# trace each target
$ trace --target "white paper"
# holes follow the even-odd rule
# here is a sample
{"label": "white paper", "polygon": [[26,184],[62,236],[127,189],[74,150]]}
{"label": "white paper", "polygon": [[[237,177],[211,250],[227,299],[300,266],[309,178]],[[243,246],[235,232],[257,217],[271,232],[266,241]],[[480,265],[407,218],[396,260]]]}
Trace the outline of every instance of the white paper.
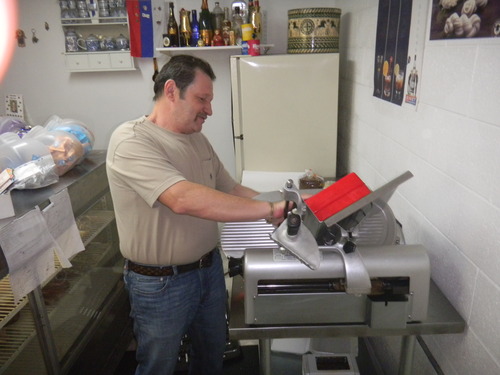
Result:
{"label": "white paper", "polygon": [[49,231],[46,223],[38,207],[19,218],[13,221],[2,229],[0,233],[0,245],[2,248],[8,264],[11,287],[14,295],[14,299],[16,303],[55,273],[55,269],[54,252],[57,245]]}
{"label": "white paper", "polygon": [[48,229],[59,246],[55,250],[62,267],[67,268],[72,266],[69,259],[79,252],[85,250],[81,237],[74,218],[70,198],[66,188],[60,192],[50,197],[51,204],[44,209],[42,213],[47,223]]}
{"label": "white paper", "polygon": [[0,219],[11,217],[15,215],[15,212],[13,204],[10,193],[9,191],[8,193],[0,194]]}

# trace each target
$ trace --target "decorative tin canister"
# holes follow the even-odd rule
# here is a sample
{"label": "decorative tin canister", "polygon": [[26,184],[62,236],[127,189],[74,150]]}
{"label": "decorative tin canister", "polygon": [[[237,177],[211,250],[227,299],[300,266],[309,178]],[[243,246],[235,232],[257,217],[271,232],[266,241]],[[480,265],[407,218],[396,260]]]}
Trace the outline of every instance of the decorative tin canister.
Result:
{"label": "decorative tin canister", "polygon": [[288,11],[288,48],[287,52],[290,54],[313,53],[339,53],[339,37],[341,9],[337,8],[304,8],[302,9],[293,9]]}

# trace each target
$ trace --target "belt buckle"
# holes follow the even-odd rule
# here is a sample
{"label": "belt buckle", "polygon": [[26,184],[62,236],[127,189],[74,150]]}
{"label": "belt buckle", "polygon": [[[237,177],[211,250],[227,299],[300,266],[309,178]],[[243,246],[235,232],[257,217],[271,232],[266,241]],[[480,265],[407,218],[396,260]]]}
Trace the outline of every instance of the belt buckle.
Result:
{"label": "belt buckle", "polygon": [[207,263],[209,258],[211,254],[212,253],[207,253],[209,254],[206,254],[202,257],[199,260],[199,269],[208,267],[208,265]]}

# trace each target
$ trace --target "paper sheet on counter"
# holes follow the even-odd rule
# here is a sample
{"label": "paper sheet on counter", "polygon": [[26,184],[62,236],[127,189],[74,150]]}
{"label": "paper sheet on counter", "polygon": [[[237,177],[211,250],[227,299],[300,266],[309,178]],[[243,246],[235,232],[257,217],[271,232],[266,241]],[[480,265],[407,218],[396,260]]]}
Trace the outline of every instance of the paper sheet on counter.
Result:
{"label": "paper sheet on counter", "polygon": [[42,283],[55,272],[54,251],[58,246],[48,229],[46,222],[39,208],[37,207],[21,217],[13,221],[2,229],[0,233],[0,245],[2,248],[9,267],[9,272],[11,287],[14,295],[14,299],[16,303]]}
{"label": "paper sheet on counter", "polygon": [[0,194],[0,219],[8,218],[14,216],[15,212],[10,192],[6,193]]}
{"label": "paper sheet on counter", "polygon": [[42,212],[47,223],[48,229],[59,246],[55,250],[62,267],[66,268],[71,267],[70,258],[79,252],[85,250],[81,237],[74,218],[69,194],[66,188],[60,192],[50,197],[50,203]]}

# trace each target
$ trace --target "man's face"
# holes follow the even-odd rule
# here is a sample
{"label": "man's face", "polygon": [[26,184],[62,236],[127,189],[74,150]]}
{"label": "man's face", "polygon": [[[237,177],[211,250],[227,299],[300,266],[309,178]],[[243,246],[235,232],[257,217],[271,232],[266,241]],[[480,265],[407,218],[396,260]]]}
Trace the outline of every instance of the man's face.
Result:
{"label": "man's face", "polygon": [[200,132],[207,117],[212,115],[211,101],[213,100],[213,83],[209,76],[198,70],[197,70],[193,83],[187,87],[182,98],[178,89],[176,90],[175,99],[176,97],[175,117],[179,127],[179,132],[186,134]]}

